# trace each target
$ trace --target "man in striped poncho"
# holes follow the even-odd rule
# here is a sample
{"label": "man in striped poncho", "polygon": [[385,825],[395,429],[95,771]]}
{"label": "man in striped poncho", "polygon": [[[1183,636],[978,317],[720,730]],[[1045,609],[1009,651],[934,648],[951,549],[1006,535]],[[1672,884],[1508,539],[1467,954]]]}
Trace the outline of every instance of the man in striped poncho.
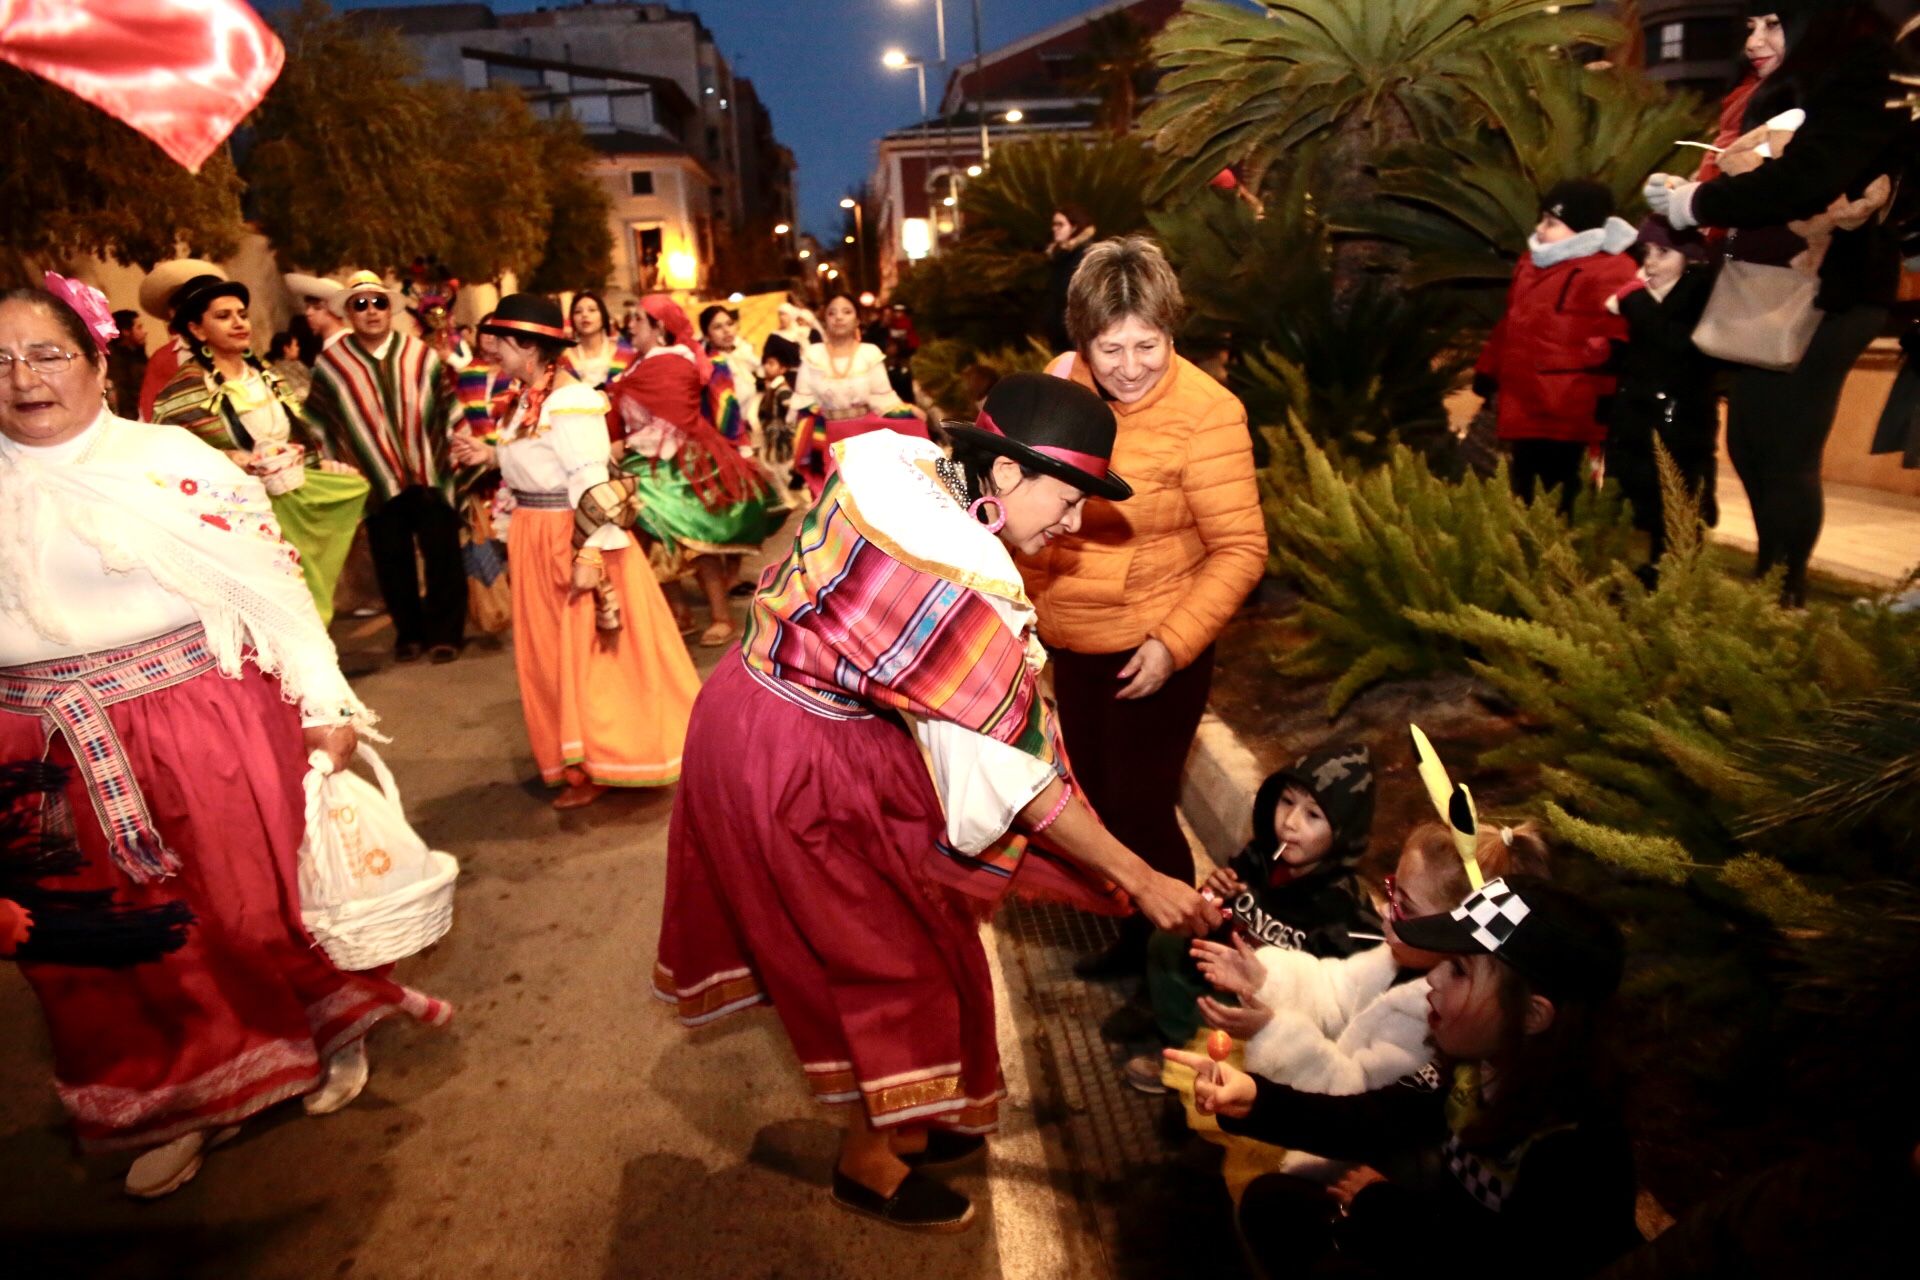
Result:
{"label": "man in striped poncho", "polygon": [[[460,412],[450,371],[424,341],[392,330],[393,297],[376,274],[362,270],[328,304],[351,325],[351,336],[326,348],[316,362],[306,412],[323,433],[329,454],[358,464],[371,485],[366,526],[377,579],[395,629],[395,658],[412,661],[426,649],[435,663],[454,661],[463,641],[467,602],[467,581],[460,550],[460,519],[453,504],[454,470],[449,459],[449,441]],[[416,567],[416,548],[426,571],[424,596]]]}

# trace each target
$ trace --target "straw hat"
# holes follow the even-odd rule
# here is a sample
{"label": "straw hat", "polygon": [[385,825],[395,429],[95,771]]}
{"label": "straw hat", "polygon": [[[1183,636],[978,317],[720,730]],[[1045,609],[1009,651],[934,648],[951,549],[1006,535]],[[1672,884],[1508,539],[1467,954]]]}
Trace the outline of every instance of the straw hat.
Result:
{"label": "straw hat", "polygon": [[211,275],[223,280],[228,278],[225,270],[213,262],[190,258],[183,258],[160,263],[148,274],[139,287],[138,299],[141,310],[162,321],[170,319],[172,298],[182,285],[198,277]]}
{"label": "straw hat", "polygon": [[283,273],[283,279],[288,290],[298,299],[314,298],[326,303],[346,288],[339,282],[329,278],[297,272]]}
{"label": "straw hat", "polygon": [[344,318],[351,298],[363,293],[380,293],[387,296],[392,307],[398,311],[401,301],[396,292],[388,288],[382,278],[374,271],[362,270],[353,274],[338,291],[326,300],[326,306],[335,314]]}

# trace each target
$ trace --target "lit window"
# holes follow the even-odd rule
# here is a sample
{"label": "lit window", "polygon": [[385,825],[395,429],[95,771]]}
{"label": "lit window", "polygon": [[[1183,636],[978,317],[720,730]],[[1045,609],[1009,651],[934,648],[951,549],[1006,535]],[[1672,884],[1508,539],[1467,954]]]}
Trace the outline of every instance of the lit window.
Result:
{"label": "lit window", "polygon": [[1659,46],[1658,61],[1669,62],[1683,60],[1685,43],[1684,37],[1685,27],[1683,22],[1669,22],[1661,25],[1659,31]]}
{"label": "lit window", "polygon": [[931,230],[928,220],[924,218],[904,218],[901,225],[902,250],[910,260],[918,260],[927,257],[931,248]]}

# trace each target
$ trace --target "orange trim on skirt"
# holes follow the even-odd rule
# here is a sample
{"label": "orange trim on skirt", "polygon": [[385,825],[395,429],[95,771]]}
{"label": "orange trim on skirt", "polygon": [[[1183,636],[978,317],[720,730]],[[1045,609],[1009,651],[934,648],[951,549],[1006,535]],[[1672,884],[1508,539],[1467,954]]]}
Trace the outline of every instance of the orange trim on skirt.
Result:
{"label": "orange trim on skirt", "polygon": [[509,528],[515,659],[529,741],[544,782],[561,786],[568,766],[580,767],[594,784],[628,787],[664,785],[677,781],[692,705],[700,689],[699,677],[644,553],[636,546],[603,553],[604,571],[620,597],[623,626],[613,633],[596,630],[593,594],[571,592],[573,511],[520,508],[513,513]]}

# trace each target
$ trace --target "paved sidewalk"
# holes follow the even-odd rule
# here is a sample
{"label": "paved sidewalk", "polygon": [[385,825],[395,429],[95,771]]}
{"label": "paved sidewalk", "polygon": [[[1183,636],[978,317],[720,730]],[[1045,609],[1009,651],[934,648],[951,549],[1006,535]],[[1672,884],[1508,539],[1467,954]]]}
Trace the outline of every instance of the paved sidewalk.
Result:
{"label": "paved sidewalk", "polygon": [[[1920,561],[1920,498],[1828,482],[1825,486],[1825,523],[1810,565],[1814,572],[1882,589],[1899,586]],[[1756,550],[1754,524],[1744,489],[1730,465],[1723,465],[1718,480],[1720,520],[1712,535],[1719,541],[1747,552]]]}

